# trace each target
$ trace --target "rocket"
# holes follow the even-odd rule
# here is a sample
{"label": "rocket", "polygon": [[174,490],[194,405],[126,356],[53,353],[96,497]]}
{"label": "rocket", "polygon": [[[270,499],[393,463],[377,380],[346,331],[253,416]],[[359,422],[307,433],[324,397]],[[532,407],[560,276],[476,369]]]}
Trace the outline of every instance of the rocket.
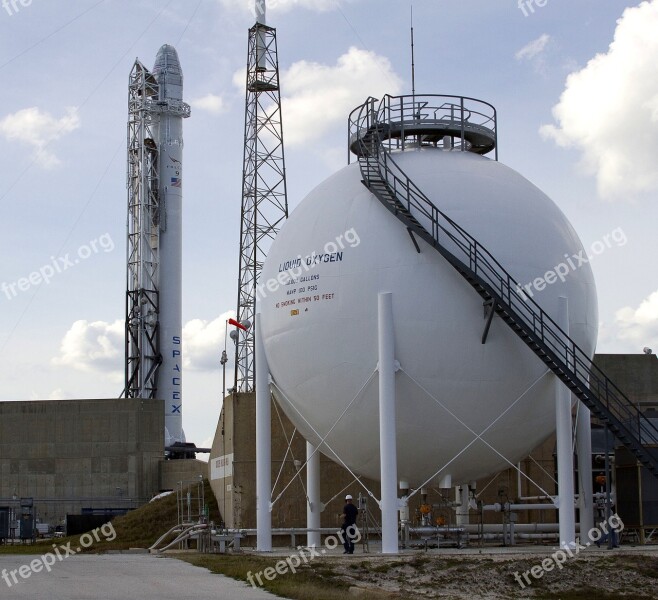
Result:
{"label": "rocket", "polygon": [[158,155],[160,218],[159,336],[162,361],[158,370],[157,384],[158,396],[165,401],[165,445],[170,446],[178,442],[186,442],[182,427],[183,381],[182,322],[182,264],[183,118],[190,115],[189,106],[183,102],[183,75],[177,52],[172,45],[163,45],[158,52],[152,73],[158,83],[159,93],[156,110],[159,116],[153,128]]}

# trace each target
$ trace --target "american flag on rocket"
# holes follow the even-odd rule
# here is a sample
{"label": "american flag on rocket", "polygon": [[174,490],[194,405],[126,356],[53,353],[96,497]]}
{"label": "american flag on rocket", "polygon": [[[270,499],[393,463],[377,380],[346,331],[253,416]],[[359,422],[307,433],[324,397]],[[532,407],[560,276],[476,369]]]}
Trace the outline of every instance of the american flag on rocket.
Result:
{"label": "american flag on rocket", "polygon": [[182,186],[182,178],[178,177],[171,177],[171,186],[174,187],[181,188]]}

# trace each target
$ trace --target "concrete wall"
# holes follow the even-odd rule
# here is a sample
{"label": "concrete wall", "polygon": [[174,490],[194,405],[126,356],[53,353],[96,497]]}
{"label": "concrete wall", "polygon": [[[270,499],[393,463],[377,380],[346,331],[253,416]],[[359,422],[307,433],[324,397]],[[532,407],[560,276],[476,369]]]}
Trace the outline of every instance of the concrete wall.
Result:
{"label": "concrete wall", "polygon": [[0,505],[11,504],[14,492],[20,497],[33,497],[38,514],[44,522],[57,523],[68,513],[79,513],[82,508],[110,508],[133,507],[149,500],[159,489],[159,464],[163,458],[164,436],[164,413],[161,400],[125,399],[81,400],[0,402]]}
{"label": "concrete wall", "polygon": [[184,485],[191,482],[198,482],[200,477],[207,478],[208,466],[206,462],[194,459],[178,459],[174,460],[166,460],[159,463],[160,468],[159,487],[162,490],[177,490],[179,482],[183,482]]}
{"label": "concrete wall", "polygon": [[629,399],[637,404],[641,410],[658,410],[658,359],[655,354],[597,354],[594,362],[621,390]]}
{"label": "concrete wall", "polygon": [[[255,457],[255,394],[236,394],[226,398],[219,420],[208,467],[208,476],[222,514],[228,527],[255,528],[256,522]],[[277,405],[272,405],[272,479],[274,500],[288,486],[285,492],[273,507],[273,523],[275,527],[304,527],[306,520],[306,472],[303,466],[306,459],[305,440],[299,435]],[[359,492],[366,494],[365,490],[344,468],[322,455],[321,460],[322,481],[321,486],[321,497],[326,506],[322,514],[322,527],[339,526],[345,495],[349,493],[357,499]],[[364,479],[363,483],[379,495],[379,483]],[[380,521],[380,510],[371,499],[369,507],[376,519]],[[288,441],[292,438],[293,442],[287,453]],[[225,457],[229,457],[230,465],[226,466]]]}

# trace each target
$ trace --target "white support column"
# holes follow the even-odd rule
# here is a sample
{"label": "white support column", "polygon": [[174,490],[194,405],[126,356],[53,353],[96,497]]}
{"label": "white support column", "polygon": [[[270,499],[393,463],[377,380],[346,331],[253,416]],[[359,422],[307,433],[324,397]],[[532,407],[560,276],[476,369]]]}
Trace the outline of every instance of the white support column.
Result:
{"label": "white support column", "polygon": [[[307,491],[309,503],[307,505],[307,528],[312,529],[319,529],[321,526],[321,518],[322,506],[320,492],[320,452],[316,451],[316,446],[307,441],[306,443],[307,471]],[[307,535],[307,546],[321,547],[321,532],[309,532]]]}
{"label": "white support column", "polygon": [[271,488],[271,400],[269,380],[269,370],[261,334],[261,317],[259,312],[255,319],[255,365],[256,387],[256,498],[257,520],[257,550],[267,552],[272,550]]}
{"label": "white support column", "polygon": [[378,299],[379,407],[381,478],[382,543],[382,554],[395,554],[399,552],[398,543],[397,461],[396,434],[395,353],[392,301],[392,293],[380,293]]}
{"label": "white support column", "polygon": [[[571,394],[568,388],[556,376],[555,380],[556,390],[556,425],[558,480],[558,503],[560,543],[561,547],[575,547],[574,473],[572,427],[571,402]],[[569,323],[568,300],[565,296],[559,298],[557,323],[569,336]]]}
{"label": "white support column", "polygon": [[593,486],[592,467],[591,424],[591,411],[584,405],[580,403],[576,425],[577,450],[579,481],[579,503],[580,525],[580,540],[589,541],[587,537],[588,533],[594,526]]}
{"label": "white support column", "polygon": [[461,486],[455,486],[455,501],[457,505],[455,509],[455,524],[458,526],[468,525],[470,523],[469,516],[469,486],[465,484]]}

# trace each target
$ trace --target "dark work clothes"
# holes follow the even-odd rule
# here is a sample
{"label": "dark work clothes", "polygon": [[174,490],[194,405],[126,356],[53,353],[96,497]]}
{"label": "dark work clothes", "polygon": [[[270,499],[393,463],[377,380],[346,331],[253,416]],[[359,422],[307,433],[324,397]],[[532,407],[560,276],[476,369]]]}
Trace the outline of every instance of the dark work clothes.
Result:
{"label": "dark work clothes", "polygon": [[343,513],[345,514],[344,523],[345,526],[349,526],[355,524],[358,513],[358,509],[352,503],[348,503],[344,506]]}
{"label": "dark work clothes", "polygon": [[341,527],[343,537],[345,553],[353,555],[355,546],[353,541],[356,525],[356,520],[358,513],[358,509],[352,503],[346,503],[343,510],[344,515],[345,515],[343,523]]}

